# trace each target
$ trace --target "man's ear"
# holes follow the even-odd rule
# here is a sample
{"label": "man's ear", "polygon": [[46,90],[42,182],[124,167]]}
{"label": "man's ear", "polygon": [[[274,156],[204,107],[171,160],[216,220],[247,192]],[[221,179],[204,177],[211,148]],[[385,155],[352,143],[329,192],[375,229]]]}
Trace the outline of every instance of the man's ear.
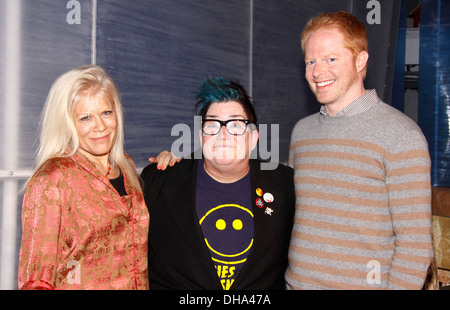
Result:
{"label": "man's ear", "polygon": [[361,51],[357,57],[356,62],[356,68],[358,73],[363,71],[366,67],[368,62],[369,56],[368,52],[366,51]]}

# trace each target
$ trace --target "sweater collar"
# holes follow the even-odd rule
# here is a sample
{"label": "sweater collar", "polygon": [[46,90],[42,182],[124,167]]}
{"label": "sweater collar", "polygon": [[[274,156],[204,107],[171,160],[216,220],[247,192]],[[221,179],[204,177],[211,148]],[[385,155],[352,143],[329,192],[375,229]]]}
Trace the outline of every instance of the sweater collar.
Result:
{"label": "sweater collar", "polygon": [[[337,113],[336,117],[348,117],[356,115],[364,112],[368,110],[378,103],[380,100],[375,89],[366,90],[365,94],[361,96],[346,107],[344,109]],[[322,105],[319,113],[325,116],[329,116],[326,110],[325,105]]]}

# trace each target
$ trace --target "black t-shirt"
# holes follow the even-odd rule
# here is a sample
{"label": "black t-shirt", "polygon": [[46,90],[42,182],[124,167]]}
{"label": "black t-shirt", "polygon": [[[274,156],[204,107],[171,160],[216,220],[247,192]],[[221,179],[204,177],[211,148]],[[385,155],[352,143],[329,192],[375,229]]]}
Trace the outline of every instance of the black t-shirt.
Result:
{"label": "black t-shirt", "polygon": [[120,174],[117,178],[113,179],[109,179],[110,182],[113,186],[118,192],[121,196],[126,196],[127,194],[124,183],[124,178],[122,173],[120,170]]}
{"label": "black t-shirt", "polygon": [[197,175],[196,204],[196,211],[206,244],[209,250],[219,278],[225,290],[230,288],[244,264],[253,245],[254,226],[251,199],[251,178],[250,171],[246,176],[234,183],[227,184],[218,182],[209,176],[204,169],[203,160],[199,160]]}

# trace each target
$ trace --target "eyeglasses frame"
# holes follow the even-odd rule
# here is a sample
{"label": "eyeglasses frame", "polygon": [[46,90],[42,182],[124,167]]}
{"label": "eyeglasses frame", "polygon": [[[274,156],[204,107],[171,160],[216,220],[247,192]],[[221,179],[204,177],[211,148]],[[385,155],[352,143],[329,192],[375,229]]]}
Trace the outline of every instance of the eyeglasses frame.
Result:
{"label": "eyeglasses frame", "polygon": [[[228,133],[229,134],[233,136],[239,136],[244,135],[250,122],[249,120],[241,119],[231,119],[224,121],[223,121],[216,119],[202,119],[202,132],[204,135],[213,136],[214,136],[220,133],[222,127],[225,126],[226,129]],[[245,126],[245,128],[242,134],[238,134],[230,133],[230,132],[227,127],[227,124],[233,121],[239,121],[244,122]],[[203,127],[203,123],[207,121],[215,121],[221,124],[220,125],[218,132],[214,134],[209,134],[204,132]]]}

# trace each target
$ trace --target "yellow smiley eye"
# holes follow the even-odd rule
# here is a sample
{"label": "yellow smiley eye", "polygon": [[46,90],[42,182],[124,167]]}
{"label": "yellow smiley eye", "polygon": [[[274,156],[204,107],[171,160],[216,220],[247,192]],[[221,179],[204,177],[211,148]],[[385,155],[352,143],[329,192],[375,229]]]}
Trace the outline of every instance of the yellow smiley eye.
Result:
{"label": "yellow smiley eye", "polygon": [[241,230],[243,228],[243,224],[241,220],[237,219],[233,221],[233,228],[236,230]]}
{"label": "yellow smiley eye", "polygon": [[226,227],[226,222],[222,219],[220,219],[216,221],[216,228],[219,230],[224,230]]}

